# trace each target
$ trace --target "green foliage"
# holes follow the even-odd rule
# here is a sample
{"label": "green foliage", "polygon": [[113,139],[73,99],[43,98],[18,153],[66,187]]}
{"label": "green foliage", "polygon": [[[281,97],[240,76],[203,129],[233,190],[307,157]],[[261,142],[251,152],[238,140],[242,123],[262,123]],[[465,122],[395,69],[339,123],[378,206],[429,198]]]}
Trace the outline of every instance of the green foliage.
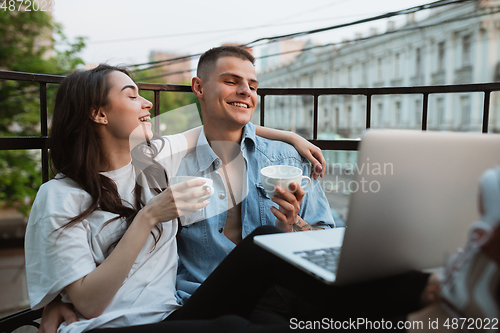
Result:
{"label": "green foliage", "polygon": [[[77,55],[85,46],[83,38],[78,38],[73,44],[65,37],[60,26],[52,22],[52,18],[45,12],[39,11],[2,11],[0,13],[0,69],[13,71],[49,74],[62,74],[70,71],[83,62]],[[0,85],[0,136],[40,136],[40,118],[39,85],[35,83],[9,80],[1,80]],[[16,206],[22,212],[26,213],[41,183],[40,151],[0,151],[0,205]],[[55,97],[56,85],[48,85],[47,95],[49,111]],[[59,46],[54,50],[54,44]]]}
{"label": "green foliage", "polygon": [[16,206],[22,214],[27,214],[29,208],[34,197],[41,183],[40,178],[41,167],[39,161],[41,157],[38,152],[28,151],[0,151],[0,202],[8,206]]}

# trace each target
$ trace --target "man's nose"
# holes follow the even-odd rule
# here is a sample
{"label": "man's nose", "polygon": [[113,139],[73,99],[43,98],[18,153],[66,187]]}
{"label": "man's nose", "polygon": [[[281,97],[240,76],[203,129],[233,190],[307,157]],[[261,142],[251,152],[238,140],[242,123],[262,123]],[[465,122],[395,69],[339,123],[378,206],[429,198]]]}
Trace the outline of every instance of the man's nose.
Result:
{"label": "man's nose", "polygon": [[239,87],[238,92],[239,94],[249,96],[251,93],[250,86],[246,83],[242,83]]}

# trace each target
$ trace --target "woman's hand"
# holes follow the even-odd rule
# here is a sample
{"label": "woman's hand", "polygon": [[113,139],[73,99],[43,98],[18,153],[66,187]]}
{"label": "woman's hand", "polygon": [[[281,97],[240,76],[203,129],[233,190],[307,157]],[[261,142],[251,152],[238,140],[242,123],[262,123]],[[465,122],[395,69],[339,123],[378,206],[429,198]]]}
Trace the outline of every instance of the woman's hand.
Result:
{"label": "woman's hand", "polygon": [[[140,210],[115,248],[103,262],[87,275],[65,287],[71,301],[80,314],[87,318],[94,318],[101,315],[107,307],[122,285],[129,273],[131,268],[149,236],[152,229],[157,223],[169,221],[183,215],[190,214],[207,206],[208,201],[197,202],[203,197],[208,196],[210,190],[202,187],[205,183],[204,179],[197,178],[186,182],[173,185],[152,199]],[[194,187],[200,187],[192,191],[187,191]]]}
{"label": "woman's hand", "polygon": [[[202,200],[202,198],[207,196],[210,192],[210,187],[202,187],[207,182],[202,179],[193,179],[185,182],[169,186],[166,190],[150,200],[143,210],[149,215],[149,219],[153,226],[158,223],[172,220],[180,216],[189,215],[201,210],[209,204],[209,200]],[[189,190],[197,187],[200,189]]]}
{"label": "woman's hand", "polygon": [[299,153],[305,158],[311,162],[313,167],[311,173],[311,177],[316,180],[319,176],[323,177],[325,172],[326,166],[326,161],[322,153],[321,149],[304,138],[296,134],[294,138],[291,142]]}
{"label": "woman's hand", "polygon": [[[200,198],[207,196],[210,190],[202,187],[205,183],[204,179],[197,178],[186,182],[173,185],[152,199],[140,210],[115,248],[105,260],[89,274],[64,288],[76,309],[86,318],[93,318],[102,314],[120,288],[150,234],[151,230],[157,223],[169,221],[183,215],[190,214],[207,206],[208,201],[198,202]],[[192,191],[186,191],[194,187],[200,187]]]}

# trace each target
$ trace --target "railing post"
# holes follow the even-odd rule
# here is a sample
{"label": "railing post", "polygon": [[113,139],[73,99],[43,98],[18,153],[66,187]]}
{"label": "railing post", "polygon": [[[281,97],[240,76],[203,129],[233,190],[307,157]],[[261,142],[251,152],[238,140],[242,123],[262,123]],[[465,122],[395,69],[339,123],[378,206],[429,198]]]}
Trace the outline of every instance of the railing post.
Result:
{"label": "railing post", "polygon": [[371,94],[367,94],[366,96],[367,100],[366,109],[366,129],[369,129],[371,126],[371,99],[372,95]]}
{"label": "railing post", "polygon": [[[47,88],[46,83],[40,82],[40,111],[41,133],[41,137],[48,137],[48,132],[47,99]],[[48,146],[46,143],[41,150],[42,160],[42,182],[44,183],[49,180],[49,165],[48,150]]]}
{"label": "railing post", "polygon": [[318,95],[314,93],[313,98],[314,103],[313,110],[313,140],[317,140],[318,126]]}
{"label": "railing post", "polygon": [[265,95],[261,95],[260,106],[260,125],[263,126],[264,126],[264,116],[265,110],[264,112]]}
{"label": "railing post", "polygon": [[483,133],[487,133],[488,131],[489,113],[490,103],[490,97],[491,91],[484,91],[484,96],[483,115],[483,122],[482,131]]}
{"label": "railing post", "polygon": [[428,93],[424,93],[423,96],[423,100],[422,119],[422,130],[427,130],[428,109],[428,98],[429,94]]}

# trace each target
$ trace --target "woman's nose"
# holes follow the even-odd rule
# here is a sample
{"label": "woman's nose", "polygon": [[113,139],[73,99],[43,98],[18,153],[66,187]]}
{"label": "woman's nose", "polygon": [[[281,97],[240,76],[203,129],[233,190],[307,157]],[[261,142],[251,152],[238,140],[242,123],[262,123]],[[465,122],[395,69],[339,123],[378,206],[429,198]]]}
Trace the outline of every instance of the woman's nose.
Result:
{"label": "woman's nose", "polygon": [[148,101],[150,100],[144,99],[143,107],[147,109],[151,109],[153,105],[152,102]]}

